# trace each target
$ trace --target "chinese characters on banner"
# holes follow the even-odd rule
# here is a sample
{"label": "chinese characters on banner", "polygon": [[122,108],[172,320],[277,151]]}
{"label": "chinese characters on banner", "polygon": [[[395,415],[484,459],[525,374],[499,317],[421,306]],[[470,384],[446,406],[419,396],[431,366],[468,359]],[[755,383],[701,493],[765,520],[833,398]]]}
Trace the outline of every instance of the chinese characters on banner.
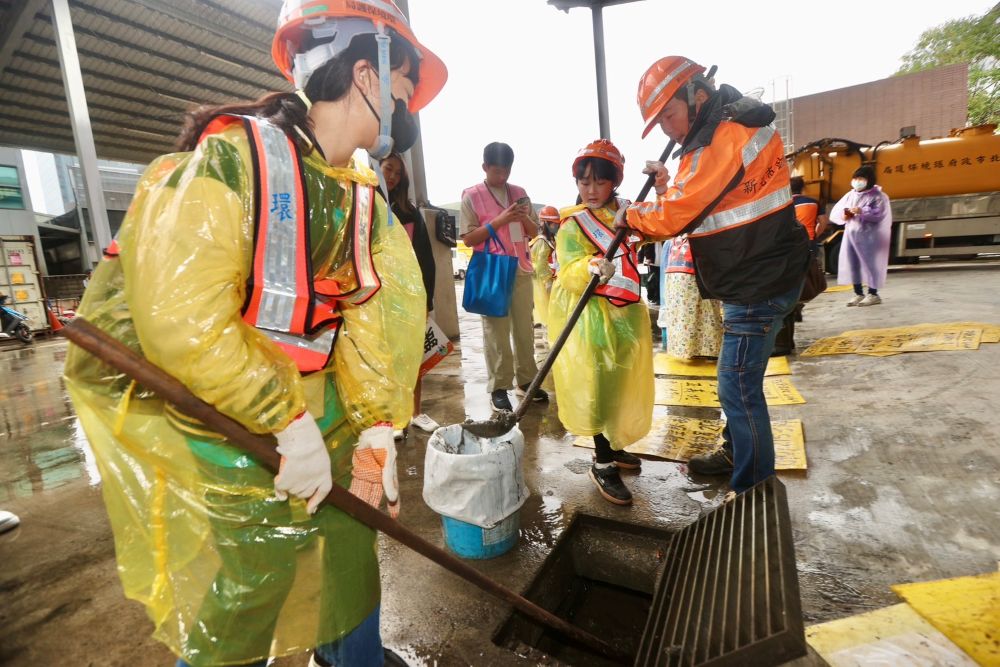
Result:
{"label": "chinese characters on banner", "polygon": [[836,336],[820,339],[807,348],[801,356],[806,357],[841,354],[858,354],[872,356],[889,356],[906,352],[977,350],[980,344],[1000,341],[1000,325],[987,323],[957,322],[941,324],[923,324],[894,328],[848,331]]}

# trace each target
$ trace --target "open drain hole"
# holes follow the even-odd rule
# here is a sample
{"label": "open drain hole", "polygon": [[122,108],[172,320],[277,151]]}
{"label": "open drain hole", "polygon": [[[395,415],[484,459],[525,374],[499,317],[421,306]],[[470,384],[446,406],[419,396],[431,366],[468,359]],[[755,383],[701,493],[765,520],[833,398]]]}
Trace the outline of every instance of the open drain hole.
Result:
{"label": "open drain hole", "polygon": [[[526,592],[525,597],[560,617],[632,655],[638,650],[651,605],[656,578],[666,557],[671,531],[621,522],[579,513],[561,536]],[[559,664],[602,667],[617,664],[567,641],[563,637],[515,611],[506,620],[494,635],[493,643],[545,664]]]}
{"label": "open drain hole", "polygon": [[[658,529],[578,514],[555,546],[524,595],[533,602],[634,657],[634,667],[725,667],[778,665],[807,653],[789,514],[784,486],[773,476],[679,530]],[[613,664],[513,611],[494,635],[493,642],[543,664],[601,666]]]}

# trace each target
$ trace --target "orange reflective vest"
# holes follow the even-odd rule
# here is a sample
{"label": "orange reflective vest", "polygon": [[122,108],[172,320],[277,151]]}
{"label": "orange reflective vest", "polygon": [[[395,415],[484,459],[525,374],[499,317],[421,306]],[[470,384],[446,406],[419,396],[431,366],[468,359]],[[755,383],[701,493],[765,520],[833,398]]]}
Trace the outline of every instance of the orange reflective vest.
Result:
{"label": "orange reflective vest", "polygon": [[724,85],[699,113],[699,119],[709,118],[686,138],[679,168],[673,185],[654,202],[637,204],[628,209],[627,224],[655,241],[688,233],[701,296],[740,304],[757,303],[801,284],[809,254],[807,235],[796,220],[791,200],[789,171],[784,156],[782,140],[766,116],[773,120],[773,112],[753,101],[745,118],[728,119],[724,111],[729,105],[746,100],[735,89]]}
{"label": "orange reflective vest", "polygon": [[801,195],[793,195],[793,201],[796,217],[805,229],[810,239],[815,238],[819,208],[818,203],[815,199]]}
{"label": "orange reflective vest", "polygon": [[[596,288],[594,294],[606,297],[614,306],[621,307],[640,302],[641,298],[640,289],[640,279],[637,267],[637,255],[635,245],[626,240],[619,248],[612,261],[615,266],[615,273],[607,283]],[[587,207],[572,216],[587,239],[597,247],[605,258],[615,233],[605,226]],[[626,204],[619,202],[620,207]]]}
{"label": "orange reflective vest", "polygon": [[314,279],[309,238],[309,213],[302,159],[297,146],[282,130],[264,119],[246,116],[219,116],[207,126],[202,137],[218,132],[234,122],[242,122],[250,139],[256,188],[253,268],[248,283],[243,319],[263,333],[295,362],[303,374],[325,369],[331,357],[341,323],[337,303],[340,299],[359,305],[373,296],[381,286],[371,255],[372,228],[375,196],[373,187],[353,183],[353,211],[349,218],[348,233],[352,236],[353,260],[359,287],[343,293],[335,281]]}

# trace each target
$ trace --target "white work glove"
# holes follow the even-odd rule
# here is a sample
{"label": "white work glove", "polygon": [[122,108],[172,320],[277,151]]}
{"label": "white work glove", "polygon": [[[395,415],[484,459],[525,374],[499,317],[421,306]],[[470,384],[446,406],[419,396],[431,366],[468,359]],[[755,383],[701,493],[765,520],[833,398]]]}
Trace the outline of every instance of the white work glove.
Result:
{"label": "white work glove", "polygon": [[600,285],[606,284],[614,275],[616,271],[615,266],[612,262],[604,258],[594,257],[589,261],[588,272],[592,275],[598,276]]}
{"label": "white work glove", "polygon": [[398,480],[396,469],[396,453],[392,424],[380,424],[369,428],[361,433],[352,458],[352,482],[349,491],[373,507],[378,508],[384,492],[389,513],[394,518],[398,517],[400,508]]}
{"label": "white work glove", "polygon": [[277,450],[281,455],[280,469],[274,480],[275,496],[280,500],[287,500],[289,493],[297,497],[307,501],[307,511],[312,515],[318,510],[320,503],[330,491],[333,485],[330,458],[324,439],[314,419],[308,412],[304,412],[283,430],[274,435],[278,442]]}
{"label": "white work glove", "polygon": [[645,174],[655,174],[654,184],[654,188],[657,195],[661,195],[665,193],[667,189],[669,180],[669,173],[662,161],[646,161],[645,167],[641,172]]}

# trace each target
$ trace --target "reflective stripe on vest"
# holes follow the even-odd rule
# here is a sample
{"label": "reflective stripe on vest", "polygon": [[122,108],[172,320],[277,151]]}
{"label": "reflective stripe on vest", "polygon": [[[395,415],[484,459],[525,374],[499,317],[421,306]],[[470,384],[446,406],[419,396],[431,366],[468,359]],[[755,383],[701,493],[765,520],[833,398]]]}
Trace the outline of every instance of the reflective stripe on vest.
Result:
{"label": "reflective stripe on vest", "polygon": [[[305,373],[321,370],[330,360],[341,322],[335,303],[318,297],[313,282],[306,187],[301,157],[294,143],[281,129],[262,119],[251,117],[240,117],[251,141],[258,197],[256,210],[253,270],[248,286],[249,296],[243,315],[244,320],[262,332],[295,362],[300,372]],[[371,188],[362,187],[369,195],[357,197],[359,188],[355,188],[355,254],[366,257],[370,266]],[[356,256],[354,264],[365,266]],[[359,282],[363,274],[358,270]]]}
{"label": "reflective stripe on vest", "polygon": [[645,112],[650,106],[659,94],[682,73],[695,64],[690,61],[685,59],[682,63],[666,76],[650,93],[642,105],[642,111]]}
{"label": "reflective stripe on vest", "polygon": [[686,237],[675,237],[670,243],[670,248],[664,270],[667,273],[683,273],[693,275],[695,274],[695,267],[692,253],[689,242]]}
{"label": "reflective stripe on vest", "polygon": [[[639,275],[636,268],[637,258],[635,248],[626,241],[619,249],[612,261],[615,266],[615,273],[605,285],[599,285],[594,293],[606,298],[614,305],[620,307],[636,303],[641,300]],[[588,209],[584,209],[573,216],[584,235],[598,248],[604,257],[615,235]]]}
{"label": "reflective stripe on vest", "polygon": [[768,213],[778,210],[788,205],[791,196],[790,187],[784,187],[766,196],[718,213],[708,216],[691,236],[698,236],[719,231],[726,228],[738,226],[762,217]]}
{"label": "reflective stripe on vest", "polygon": [[[780,171],[771,171],[785,169],[784,185],[766,194],[721,210],[717,209],[707,216],[697,228],[688,234],[692,237],[703,236],[748,223],[788,206],[791,202],[791,193],[788,181],[787,167],[784,163],[783,151],[778,137],[773,126],[766,126],[758,129],[749,139],[742,149],[741,154],[742,163],[748,182],[754,183],[755,193],[758,177],[762,181],[780,176]],[[771,152],[777,154],[777,162],[772,164]],[[766,150],[770,147],[777,148],[776,152]]]}
{"label": "reflective stripe on vest", "polygon": [[358,287],[352,290],[344,292],[338,283],[332,280],[317,281],[314,286],[317,293],[325,297],[346,301],[355,305],[362,304],[373,296],[381,287],[380,280],[375,270],[371,251],[375,188],[355,183],[352,185],[353,197],[353,213],[350,220],[348,232],[353,240],[353,248],[352,259]]}

